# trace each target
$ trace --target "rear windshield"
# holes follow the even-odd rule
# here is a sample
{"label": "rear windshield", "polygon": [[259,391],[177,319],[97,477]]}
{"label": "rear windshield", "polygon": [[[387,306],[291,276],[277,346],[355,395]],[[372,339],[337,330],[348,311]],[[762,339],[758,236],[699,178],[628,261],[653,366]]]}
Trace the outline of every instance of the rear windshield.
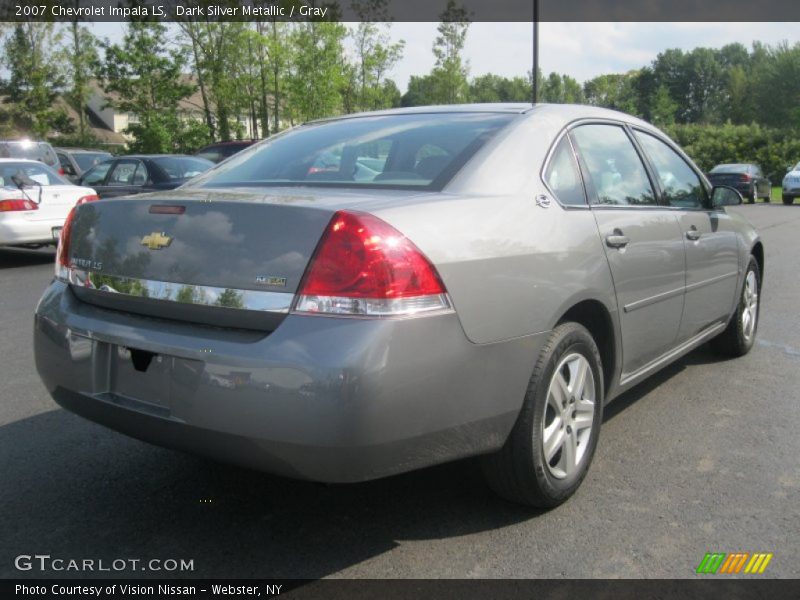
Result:
{"label": "rear windshield", "polygon": [[57,161],[55,154],[49,144],[38,142],[13,141],[0,143],[0,158],[21,158],[41,161],[51,165],[55,165]]}
{"label": "rear windshield", "polygon": [[748,173],[750,166],[745,164],[731,164],[729,165],[719,165],[713,168],[710,172],[713,173]]}
{"label": "rear windshield", "polygon": [[239,153],[222,165],[194,181],[191,186],[210,187],[289,185],[441,189],[482,145],[517,115],[510,114],[482,113],[447,113],[362,117],[303,126]]}
{"label": "rear windshield", "polygon": [[170,180],[191,178],[204,172],[214,165],[212,162],[203,158],[191,157],[171,157],[158,157],[151,159],[156,165],[162,169]]}
{"label": "rear windshield", "polygon": [[83,152],[79,153],[73,153],[73,157],[83,172],[88,170],[97,164],[111,158],[111,154],[100,152],[96,153]]}
{"label": "rear windshield", "polygon": [[18,183],[24,186],[31,186],[40,185],[44,186],[55,185],[64,185],[69,183],[46,165],[28,162],[0,162],[0,187],[9,187],[18,188]]}

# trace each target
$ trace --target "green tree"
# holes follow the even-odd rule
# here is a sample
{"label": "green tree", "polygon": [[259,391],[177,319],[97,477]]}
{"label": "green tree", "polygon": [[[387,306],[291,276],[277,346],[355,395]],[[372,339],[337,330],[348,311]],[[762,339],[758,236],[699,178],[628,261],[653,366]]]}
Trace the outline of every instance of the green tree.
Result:
{"label": "green tree", "polygon": [[585,102],[582,88],[576,80],[568,75],[563,75],[553,72],[548,77],[543,83],[541,90],[541,100],[545,102],[558,103],[581,103]]}
{"label": "green tree", "polygon": [[337,22],[307,21],[302,23],[297,23],[290,37],[293,58],[286,84],[288,95],[288,107],[291,118],[296,118],[302,121],[335,115],[341,111],[341,91],[345,78],[343,67],[343,41],[347,33],[346,27]]}
{"label": "green tree", "polygon": [[[88,98],[91,92],[89,83],[93,73],[98,66],[97,40],[87,27],[82,26],[77,19],[68,23],[68,39],[60,53],[60,57],[63,63],[67,65],[68,88],[65,94],[65,98],[78,114],[77,139],[82,140],[79,145],[90,144],[93,140],[93,136],[89,133],[86,115]],[[76,7],[79,2],[75,1]]]}
{"label": "green tree", "polygon": [[355,85],[355,95],[354,110],[373,110],[392,106],[393,96],[386,97],[385,92],[397,86],[384,86],[387,72],[402,58],[405,42],[401,40],[393,43],[389,35],[390,26],[387,8],[389,0],[353,0],[352,7],[361,20],[351,33],[355,49],[355,64],[353,70]]}
{"label": "green tree", "polygon": [[612,109],[635,115],[639,114],[639,109],[636,82],[639,74],[636,70],[622,74],[611,74],[598,76],[586,82],[583,87],[585,99],[588,104]]}
{"label": "green tree", "polygon": [[128,132],[136,138],[129,148],[136,152],[171,152],[188,149],[186,143],[194,143],[199,139],[207,139],[209,132],[196,121],[179,114],[179,103],[193,92],[195,87],[182,76],[182,72],[187,63],[184,49],[169,48],[166,41],[166,27],[158,22],[133,22],[129,23],[121,44],[112,44],[106,40],[102,45],[105,51],[105,59],[98,69],[98,74],[105,92],[110,94],[108,103],[117,110],[138,116],[138,122],[129,125]]}
{"label": "green tree", "polygon": [[441,20],[437,28],[438,33],[433,46],[433,52],[436,59],[435,67],[431,73],[434,93],[435,104],[452,104],[466,101],[469,89],[467,79],[469,68],[468,63],[462,56],[468,30],[470,24],[467,11],[453,0],[448,0],[445,10],[440,16]]}
{"label": "green tree", "polygon": [[662,84],[657,90],[651,104],[651,110],[650,119],[656,126],[663,126],[671,124],[675,122],[675,116],[678,110],[678,105],[672,98],[666,86]]}
{"label": "green tree", "polygon": [[9,71],[8,79],[3,81],[0,92],[12,105],[12,113],[21,120],[29,122],[32,130],[37,137],[43,138],[53,129],[55,124],[65,122],[63,111],[54,110],[54,103],[64,84],[63,78],[56,67],[55,49],[60,39],[60,34],[54,23],[40,22],[25,22],[16,24],[4,44],[5,64]]}

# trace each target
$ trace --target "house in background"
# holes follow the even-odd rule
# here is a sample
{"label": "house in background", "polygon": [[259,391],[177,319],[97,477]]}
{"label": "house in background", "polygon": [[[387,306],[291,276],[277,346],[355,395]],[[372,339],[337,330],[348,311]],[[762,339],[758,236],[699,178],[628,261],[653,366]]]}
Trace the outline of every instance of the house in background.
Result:
{"label": "house in background", "polygon": [[[90,96],[87,103],[90,111],[109,129],[130,139],[124,132],[129,125],[138,122],[138,117],[132,113],[120,112],[108,104],[119,96],[114,92],[104,92],[96,81],[92,81]],[[205,122],[205,114],[201,92],[197,89],[192,95],[180,101],[179,106],[179,112],[185,118]],[[256,137],[252,119],[248,113],[236,117],[246,139],[252,139]],[[183,77],[185,82],[195,84],[195,77],[187,75]],[[263,130],[259,120],[258,131],[260,135]],[[281,129],[289,125],[281,122]]]}

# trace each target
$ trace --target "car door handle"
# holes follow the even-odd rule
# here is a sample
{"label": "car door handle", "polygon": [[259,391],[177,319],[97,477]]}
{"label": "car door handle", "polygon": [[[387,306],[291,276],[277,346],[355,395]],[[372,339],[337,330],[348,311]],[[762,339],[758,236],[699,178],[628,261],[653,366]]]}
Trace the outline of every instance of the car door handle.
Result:
{"label": "car door handle", "polygon": [[700,239],[701,235],[701,233],[695,228],[697,227],[692,226],[686,233],[687,240],[688,239],[692,241],[696,241]]}
{"label": "car door handle", "polygon": [[628,245],[629,241],[630,241],[628,237],[623,234],[620,230],[616,229],[613,233],[609,235],[605,238],[607,246],[614,248],[623,248]]}

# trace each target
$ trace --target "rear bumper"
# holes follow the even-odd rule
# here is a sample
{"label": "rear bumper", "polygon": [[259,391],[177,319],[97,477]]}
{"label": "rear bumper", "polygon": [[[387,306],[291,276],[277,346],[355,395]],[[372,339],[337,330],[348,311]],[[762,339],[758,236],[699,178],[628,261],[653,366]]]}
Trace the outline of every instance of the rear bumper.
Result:
{"label": "rear bumper", "polygon": [[61,227],[64,223],[64,219],[29,220],[21,217],[11,217],[7,212],[0,221],[0,246],[6,245],[25,244],[55,244],[57,240],[53,239],[52,231],[53,227]]}
{"label": "rear bumper", "polygon": [[[469,343],[455,314],[392,320],[351,319],[290,315],[269,335],[150,319],[104,309],[79,302],[64,283],[53,282],[37,307],[34,336],[36,365],[42,379],[54,399],[65,408],[118,431],[149,442],[188,451],[290,477],[330,482],[351,482],[372,479],[497,449],[503,444],[519,412],[534,361],[544,340],[543,333],[488,346]],[[143,374],[131,369],[124,347],[155,353],[161,359]]]}

